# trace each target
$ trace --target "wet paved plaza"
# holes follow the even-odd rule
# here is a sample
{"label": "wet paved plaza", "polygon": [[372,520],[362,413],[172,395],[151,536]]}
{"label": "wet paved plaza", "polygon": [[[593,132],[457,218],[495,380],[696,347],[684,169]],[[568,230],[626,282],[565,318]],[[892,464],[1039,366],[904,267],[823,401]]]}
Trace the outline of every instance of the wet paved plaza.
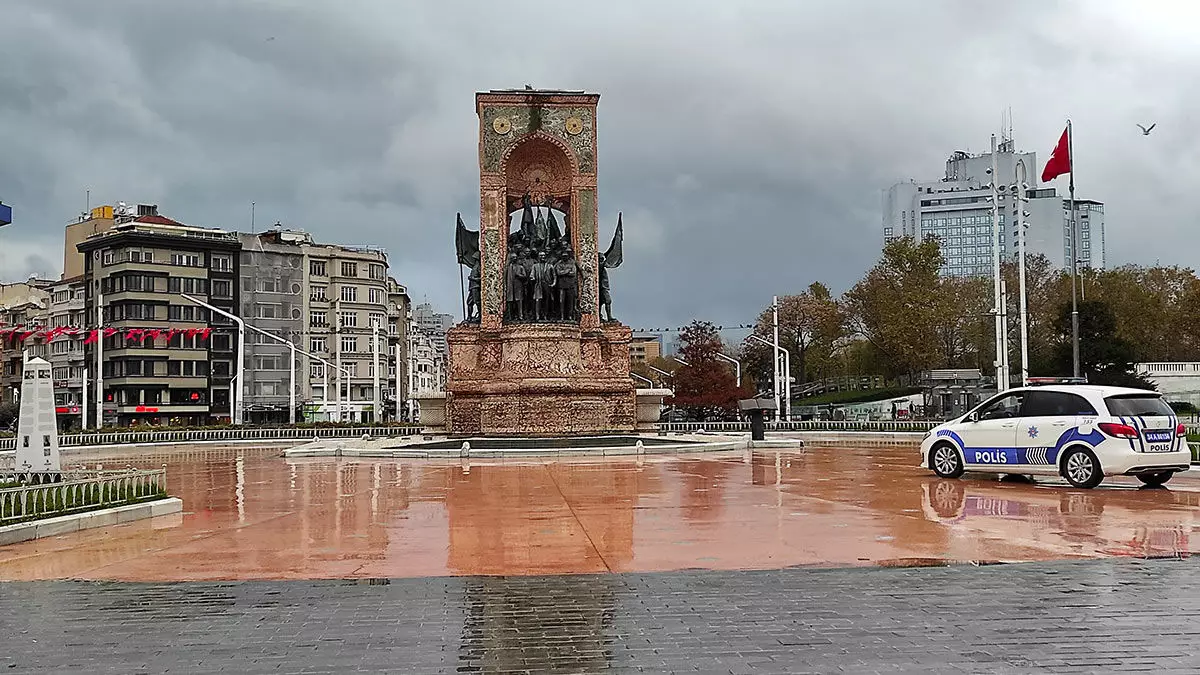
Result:
{"label": "wet paved plaza", "polygon": [[86,458],[109,466],[168,464],[170,492],[184,500],[184,514],[0,547],[0,580],[65,578],[139,581],[403,577],[457,575],[530,575],[706,569],[771,569],[792,566],[888,566],[954,562],[1031,561],[1188,554],[1200,498],[1200,480],[1177,477],[1170,490],[1140,490],[1124,479],[1091,491],[1068,489],[1063,483],[1015,484],[980,477],[946,482],[918,468],[912,447],[813,447],[804,450],[607,460],[506,461],[466,464],[418,460],[282,459],[277,451],[195,448],[163,455],[107,455]]}
{"label": "wet paved plaza", "polygon": [[[1200,570],[1189,554],[1200,480],[1180,479],[1168,490],[1141,490],[1123,479],[1089,492],[1056,484],[1001,483],[989,478],[942,481],[917,468],[912,447],[811,447],[805,450],[597,461],[442,463],[417,460],[282,460],[277,451],[194,448],[169,453],[87,457],[88,464],[168,466],[171,492],[185,500],[184,514],[0,547],[0,633],[10,637],[0,667],[11,672],[463,673],[702,672],[706,673],[875,672],[1196,672],[1200,667]],[[1006,566],[972,563],[1030,561]]]}

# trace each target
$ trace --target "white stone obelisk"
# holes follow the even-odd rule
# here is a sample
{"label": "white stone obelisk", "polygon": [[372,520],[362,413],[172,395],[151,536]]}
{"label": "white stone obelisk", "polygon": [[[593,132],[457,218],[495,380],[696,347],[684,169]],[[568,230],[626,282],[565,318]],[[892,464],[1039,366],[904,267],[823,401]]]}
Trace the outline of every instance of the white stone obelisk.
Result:
{"label": "white stone obelisk", "polygon": [[57,473],[61,471],[59,443],[56,421],[55,401],[51,365],[40,357],[25,360],[21,391],[19,423],[14,469],[18,472]]}

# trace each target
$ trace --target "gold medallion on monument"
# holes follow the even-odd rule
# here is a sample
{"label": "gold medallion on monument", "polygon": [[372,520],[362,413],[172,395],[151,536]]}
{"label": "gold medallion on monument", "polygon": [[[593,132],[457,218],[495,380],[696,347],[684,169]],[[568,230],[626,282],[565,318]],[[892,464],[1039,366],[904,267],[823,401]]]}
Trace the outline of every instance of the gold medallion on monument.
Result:
{"label": "gold medallion on monument", "polygon": [[504,135],[508,133],[511,129],[511,120],[507,117],[502,116],[496,118],[493,122],[493,129],[497,134]]}
{"label": "gold medallion on monument", "polygon": [[566,119],[565,122],[565,127],[568,133],[572,135],[577,135],[583,131],[583,123],[580,117],[574,116]]}

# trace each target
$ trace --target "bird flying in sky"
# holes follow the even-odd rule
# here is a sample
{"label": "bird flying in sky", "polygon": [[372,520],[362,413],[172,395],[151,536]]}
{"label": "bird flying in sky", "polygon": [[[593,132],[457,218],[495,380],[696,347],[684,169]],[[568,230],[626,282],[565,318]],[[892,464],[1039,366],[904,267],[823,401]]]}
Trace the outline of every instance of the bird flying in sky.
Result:
{"label": "bird flying in sky", "polygon": [[1143,134],[1148,136],[1155,127],[1157,123],[1152,123],[1148,128],[1140,124],[1137,125],[1141,130]]}

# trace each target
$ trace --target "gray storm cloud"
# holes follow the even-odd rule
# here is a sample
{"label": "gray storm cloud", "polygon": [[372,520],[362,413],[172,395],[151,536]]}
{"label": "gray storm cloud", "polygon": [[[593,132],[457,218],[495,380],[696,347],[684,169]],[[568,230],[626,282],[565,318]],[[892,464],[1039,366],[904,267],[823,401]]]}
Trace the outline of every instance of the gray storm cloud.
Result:
{"label": "gray storm cloud", "polygon": [[[3,11],[6,34],[0,49],[0,200],[13,206],[17,222],[0,230],[0,280],[17,280],[60,258],[61,226],[83,210],[89,188],[93,203],[154,202],[175,219],[198,225],[248,229],[253,200],[259,228],[278,220],[329,241],[385,246],[397,276],[415,296],[450,310],[460,307],[452,244],[454,213],[478,213],[474,90],[525,85],[598,90],[601,237],[610,237],[619,210],[625,212],[627,263],[612,275],[617,316],[636,327],[680,325],[695,317],[726,324],[750,321],[773,294],[796,292],[818,279],[841,291],[854,282],[879,254],[880,190],[898,179],[936,177],[953,149],[984,150],[1005,109],[1012,108],[1018,145],[1047,157],[1068,115],[1075,121],[1078,194],[1107,202],[1109,259],[1120,262],[1193,264],[1197,249],[1189,189],[1200,175],[1194,120],[1200,49],[1178,26],[1198,18],[1188,3],[1014,2],[774,2],[438,3],[266,1],[161,2],[8,0]],[[1158,121],[1154,135],[1143,138],[1134,123]]]}

